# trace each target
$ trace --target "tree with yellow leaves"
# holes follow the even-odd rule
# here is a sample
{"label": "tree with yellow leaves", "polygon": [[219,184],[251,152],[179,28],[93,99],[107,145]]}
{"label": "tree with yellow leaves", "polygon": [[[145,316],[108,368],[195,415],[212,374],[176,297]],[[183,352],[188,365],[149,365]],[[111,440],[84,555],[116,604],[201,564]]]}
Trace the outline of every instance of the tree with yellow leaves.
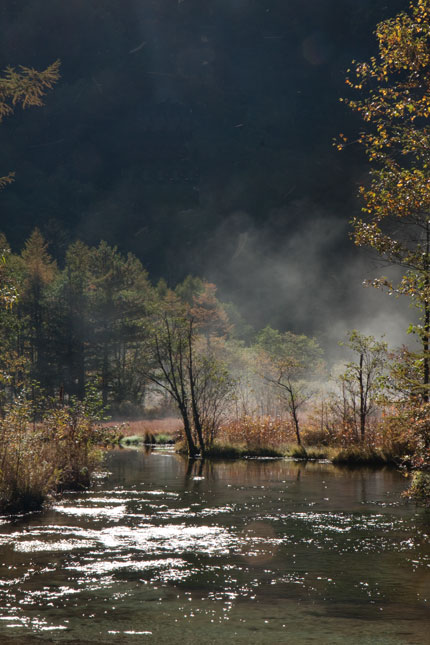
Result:
{"label": "tree with yellow leaves", "polygon": [[[420,324],[410,327],[420,338],[422,350],[418,356],[421,366],[420,396],[426,403],[430,398],[430,122],[430,0],[411,1],[410,10],[378,24],[376,31],[379,53],[368,62],[355,63],[346,81],[349,86],[360,93],[359,99],[341,99],[363,118],[366,127],[357,140],[363,145],[372,167],[369,182],[359,190],[364,203],[363,215],[353,219],[353,238],[356,245],[372,248],[386,263],[403,267],[403,275],[396,284],[384,277],[370,281],[373,286],[386,288],[389,292],[410,296],[420,312]],[[342,134],[337,145],[340,150],[348,143],[346,137]]]}
{"label": "tree with yellow leaves", "polygon": [[[13,114],[16,107],[20,106],[24,109],[31,107],[39,107],[43,105],[43,100],[46,93],[60,79],[59,69],[61,63],[57,60],[44,70],[40,71],[30,67],[21,66],[17,69],[13,67],[7,67],[0,76],[0,124],[4,118]],[[9,172],[8,174],[0,178],[0,189],[11,183],[14,178],[14,172]]]}
{"label": "tree with yellow leaves", "polygon": [[[43,100],[47,91],[51,89],[60,77],[59,71],[61,63],[57,60],[43,71],[38,71],[33,68],[21,66],[18,70],[8,66],[0,76],[0,124],[5,117],[13,114],[16,106],[20,106],[24,109],[31,107],[39,107],[43,105]],[[5,266],[9,250],[0,246],[0,303],[10,306],[15,302],[17,294],[15,286],[5,278]],[[14,181],[15,173],[10,171],[6,176],[0,176],[0,190]]]}

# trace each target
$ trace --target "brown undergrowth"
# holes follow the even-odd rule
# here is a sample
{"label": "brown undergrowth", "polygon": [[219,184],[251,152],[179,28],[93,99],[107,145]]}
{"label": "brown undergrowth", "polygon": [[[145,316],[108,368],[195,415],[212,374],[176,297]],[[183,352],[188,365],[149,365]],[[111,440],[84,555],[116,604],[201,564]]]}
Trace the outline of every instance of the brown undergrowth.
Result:
{"label": "brown undergrowth", "polygon": [[[117,433],[126,439],[127,437],[134,438],[141,437],[143,442],[147,436],[151,436],[155,437],[162,435],[170,441],[174,441],[179,438],[183,429],[182,423],[180,419],[173,417],[149,420],[144,419],[138,420],[115,421],[115,426]],[[112,425],[106,422],[101,426],[107,428]]]}
{"label": "brown undergrowth", "polygon": [[24,512],[41,508],[48,498],[61,490],[70,489],[83,489],[90,484],[92,474],[103,458],[99,445],[105,442],[108,431],[97,424],[97,416],[88,400],[83,402],[73,401],[68,405],[54,406],[46,410],[37,424],[34,420],[34,408],[27,400],[17,400],[9,409],[0,423],[0,512],[7,513]]}

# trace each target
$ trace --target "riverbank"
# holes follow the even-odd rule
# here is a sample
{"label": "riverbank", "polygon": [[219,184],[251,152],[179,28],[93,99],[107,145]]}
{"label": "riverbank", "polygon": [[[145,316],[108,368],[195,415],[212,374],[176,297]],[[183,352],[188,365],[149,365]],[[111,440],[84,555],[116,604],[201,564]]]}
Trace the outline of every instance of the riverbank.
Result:
{"label": "riverbank", "polygon": [[[342,465],[352,467],[366,466],[371,467],[399,467],[404,464],[404,457],[386,449],[357,444],[346,447],[326,446],[315,446],[299,445],[290,443],[275,447],[269,445],[251,446],[242,444],[215,442],[205,453],[205,458],[230,460],[252,458],[291,458],[297,460],[308,461],[325,460],[337,465]],[[172,435],[163,433],[147,435],[134,435],[122,437],[119,444],[124,447],[132,446],[146,446],[175,445],[175,451],[181,454],[187,454],[187,448],[185,443],[181,441],[177,442]]]}
{"label": "riverbank", "polygon": [[206,452],[205,457],[213,459],[234,459],[258,457],[285,458],[291,458],[296,460],[309,461],[325,460],[337,465],[356,467],[362,466],[381,467],[389,466],[396,467],[401,466],[402,458],[383,449],[357,445],[346,447],[308,446],[290,445],[277,449],[266,446],[251,448],[243,446],[215,444]]}
{"label": "riverbank", "polygon": [[103,458],[103,449],[118,442],[119,436],[99,423],[93,402],[89,399],[82,402],[73,400],[69,405],[60,405],[47,410],[39,421],[35,422],[33,409],[29,402],[21,401],[12,406],[5,417],[0,422],[0,514],[16,514],[39,510],[47,503],[63,492],[72,490],[77,491],[87,488],[91,485],[93,473],[99,468]]}
{"label": "riverbank", "polygon": [[[399,467],[404,465],[406,456],[398,446],[370,446],[365,443],[341,444],[322,445],[313,441],[307,444],[305,435],[302,446],[297,445],[293,436],[285,437],[286,428],[276,420],[261,420],[247,419],[247,423],[227,424],[222,428],[219,436],[205,452],[205,458],[212,459],[284,458],[308,461],[317,460],[326,460],[338,465],[354,467],[364,466],[375,467]],[[180,419],[171,417],[164,419],[127,421],[118,426],[121,446],[158,445],[166,444],[175,446],[175,450],[183,454],[187,454],[187,447],[182,438],[181,423]]]}
{"label": "riverbank", "polygon": [[[0,470],[0,513],[9,514],[38,510],[63,491],[87,488],[91,485],[92,475],[102,462],[103,446],[153,446],[170,445],[176,452],[187,455],[187,446],[179,439],[178,420],[139,421],[111,426],[98,422],[81,409],[63,407],[53,411],[40,423],[35,426],[31,421],[28,409],[15,410],[1,425],[2,434]],[[305,462],[322,460],[350,468],[363,467],[399,467],[405,464],[404,457],[386,449],[357,444],[347,447],[339,446],[299,445],[291,443],[255,441],[239,442],[217,440],[205,453],[205,459],[218,460],[239,460],[258,458],[283,459],[287,458]],[[428,491],[427,480],[420,478],[417,482],[416,489]]]}

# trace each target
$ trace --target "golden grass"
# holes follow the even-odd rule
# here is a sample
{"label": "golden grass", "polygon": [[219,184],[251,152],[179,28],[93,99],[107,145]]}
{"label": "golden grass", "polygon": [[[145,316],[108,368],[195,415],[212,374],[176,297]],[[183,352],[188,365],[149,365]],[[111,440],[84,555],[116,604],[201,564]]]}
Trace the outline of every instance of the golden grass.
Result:
{"label": "golden grass", "polygon": [[284,420],[277,417],[263,416],[255,417],[245,416],[239,419],[230,421],[222,425],[216,439],[222,444],[235,445],[242,445],[254,449],[269,446],[273,448],[278,449],[293,439],[290,424]]}
{"label": "golden grass", "polygon": [[[161,434],[170,436],[172,439],[178,436],[182,430],[183,426],[182,422],[179,418],[172,417],[161,419],[149,420],[141,419],[143,420],[122,421],[115,421],[115,425],[124,437],[130,437],[150,435],[156,435]],[[104,426],[112,426],[112,423],[105,423]]]}

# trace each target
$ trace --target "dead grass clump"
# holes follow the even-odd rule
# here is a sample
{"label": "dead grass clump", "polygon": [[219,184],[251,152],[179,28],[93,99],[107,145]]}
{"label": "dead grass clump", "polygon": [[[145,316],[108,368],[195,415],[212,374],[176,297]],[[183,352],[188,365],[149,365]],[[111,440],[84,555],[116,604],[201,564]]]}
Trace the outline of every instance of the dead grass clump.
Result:
{"label": "dead grass clump", "polygon": [[350,467],[360,467],[364,466],[375,467],[380,467],[392,463],[390,457],[386,456],[381,450],[364,445],[354,445],[340,450],[332,457],[332,464],[343,465]]}
{"label": "dead grass clump", "polygon": [[24,402],[17,402],[0,422],[0,511],[8,513],[23,512],[40,508],[46,498],[57,486],[59,479],[59,470],[56,462],[57,452],[56,447],[45,440],[45,430],[39,426],[33,427],[30,421],[30,412],[28,404]]}
{"label": "dead grass clump", "polygon": [[[128,421],[121,423],[121,433],[124,438],[140,436],[141,437],[150,436],[157,437],[159,434],[169,438],[169,441],[173,441],[178,438],[182,431],[182,422],[178,418],[172,417],[163,419],[143,420]],[[103,425],[107,426],[110,424],[105,424]]]}
{"label": "dead grass clump", "polygon": [[106,430],[96,424],[96,417],[91,410],[91,401],[73,401],[68,405],[54,406],[46,411],[40,423],[34,424],[34,411],[29,402],[23,399],[15,402],[0,423],[0,512],[23,512],[40,508],[50,495],[60,490],[86,488],[90,483],[92,473],[101,461],[102,453],[97,446],[105,441]]}
{"label": "dead grass clump", "polygon": [[263,416],[253,417],[246,416],[224,423],[221,427],[217,437],[218,443],[225,444],[246,446],[246,448],[255,450],[265,447],[269,447],[274,449],[282,447],[291,437],[291,430],[287,422],[277,417]]}

